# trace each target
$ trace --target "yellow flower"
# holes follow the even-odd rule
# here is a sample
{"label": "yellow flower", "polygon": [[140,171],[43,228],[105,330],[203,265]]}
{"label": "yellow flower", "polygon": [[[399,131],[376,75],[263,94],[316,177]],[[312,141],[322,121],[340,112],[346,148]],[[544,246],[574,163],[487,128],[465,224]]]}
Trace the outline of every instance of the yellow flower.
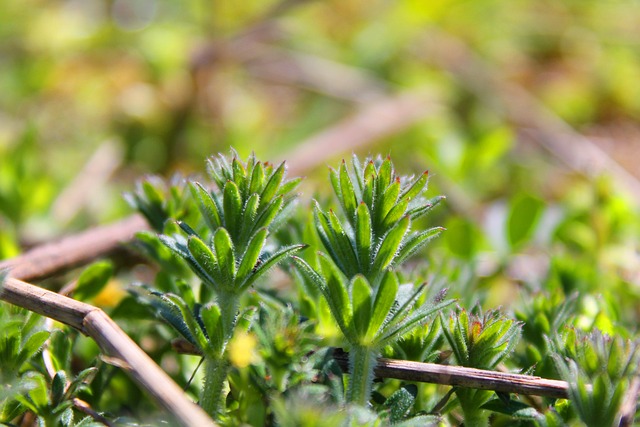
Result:
{"label": "yellow flower", "polygon": [[235,335],[230,342],[228,349],[230,362],[235,366],[239,368],[244,368],[253,363],[255,363],[259,360],[256,352],[257,340],[254,334],[242,332]]}

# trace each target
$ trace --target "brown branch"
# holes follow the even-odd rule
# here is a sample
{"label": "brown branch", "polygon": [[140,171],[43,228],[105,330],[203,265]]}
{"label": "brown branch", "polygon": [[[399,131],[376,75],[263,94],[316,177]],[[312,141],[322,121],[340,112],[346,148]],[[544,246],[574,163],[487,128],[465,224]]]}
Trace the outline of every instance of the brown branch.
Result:
{"label": "brown branch", "polygon": [[122,360],[122,366],[127,366],[126,372],[164,408],[184,426],[192,427],[215,426],[213,422],[202,409],[187,398],[181,388],[143,351],[100,309],[13,278],[7,278],[0,290],[0,299],[66,324],[93,338],[104,352],[111,357]]}
{"label": "brown branch", "polygon": [[363,107],[352,116],[316,134],[304,141],[288,156],[289,172],[296,175],[314,168],[325,163],[338,153],[345,152],[351,152],[366,145],[403,130],[433,114],[440,104],[435,100],[435,95],[430,93],[426,94],[419,91],[414,91],[409,94],[402,94],[387,97]]}
{"label": "brown branch", "polygon": [[148,229],[146,222],[140,215],[134,215],[116,223],[105,226],[97,227],[81,233],[64,238],[60,240],[39,246],[19,256],[0,263],[0,270],[9,269],[11,277],[31,281],[51,276],[76,266],[84,264],[98,257],[103,256],[117,249],[122,242],[131,240],[136,232]]}
{"label": "brown branch", "polygon": [[[568,385],[565,381],[546,379],[534,376],[506,373],[463,367],[380,358],[374,372],[379,378],[391,378],[409,381],[423,382],[470,388],[492,390],[500,392],[542,396],[558,398],[567,398]],[[334,357],[343,369],[348,369],[348,354],[339,349],[334,352]]]}

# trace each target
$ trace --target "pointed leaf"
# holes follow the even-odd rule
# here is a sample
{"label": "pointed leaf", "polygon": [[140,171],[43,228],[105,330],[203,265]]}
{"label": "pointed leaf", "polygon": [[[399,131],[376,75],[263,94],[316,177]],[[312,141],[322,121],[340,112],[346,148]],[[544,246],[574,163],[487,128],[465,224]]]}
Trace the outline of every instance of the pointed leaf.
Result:
{"label": "pointed leaf", "polygon": [[271,202],[271,200],[276,194],[279,188],[284,177],[285,169],[285,164],[286,163],[282,162],[279,167],[275,170],[269,179],[262,192],[261,197],[261,206]]}
{"label": "pointed leaf", "polygon": [[187,245],[190,253],[198,267],[196,274],[209,286],[214,288],[219,284],[221,279],[223,279],[216,255],[213,252],[198,236],[191,236],[188,240]]}
{"label": "pointed leaf", "polygon": [[375,259],[373,266],[372,271],[381,271],[391,265],[397,253],[401,243],[410,225],[410,220],[408,216],[405,216],[402,220],[397,223],[393,228],[388,231],[376,252]]}
{"label": "pointed leaf", "polygon": [[339,170],[340,178],[339,176],[340,189],[342,196],[341,198],[342,206],[349,222],[352,223],[354,219],[357,205],[357,201],[352,181],[348,173],[345,161],[343,160]]}
{"label": "pointed leaf", "polygon": [[384,219],[391,210],[397,203],[400,190],[400,181],[398,177],[393,183],[386,188],[381,198],[378,202],[376,208],[376,214],[377,224],[382,224]]}
{"label": "pointed leaf", "polygon": [[401,264],[437,236],[445,229],[441,227],[435,227],[424,231],[412,234],[403,244],[397,254],[394,264],[399,265]]}
{"label": "pointed leaf", "polygon": [[372,292],[371,287],[365,277],[361,275],[356,275],[351,282],[351,296],[353,311],[353,323],[355,331],[361,344],[366,345],[370,343],[365,342],[370,319],[371,321],[372,299]]}
{"label": "pointed leaf", "polygon": [[294,190],[295,190],[302,181],[302,177],[298,177],[288,180],[282,184],[276,195],[285,195],[292,192]]}
{"label": "pointed leaf", "polygon": [[239,285],[239,289],[244,290],[251,286],[255,281],[272,268],[294,253],[307,247],[307,245],[294,245],[283,247],[271,255],[252,271],[252,274],[248,275],[244,282]]}
{"label": "pointed leaf", "polygon": [[265,179],[264,170],[263,166],[261,162],[257,162],[253,169],[250,180],[249,189],[250,194],[256,193],[260,194],[264,188],[265,184]]}
{"label": "pointed leaf", "polygon": [[425,171],[420,177],[413,182],[413,184],[401,192],[400,199],[412,200],[419,196],[425,188],[428,181],[429,171]]}
{"label": "pointed leaf", "polygon": [[367,339],[372,340],[377,334],[387,318],[396,300],[399,284],[397,277],[394,273],[388,270],[386,271],[376,292],[372,313],[367,332]]}
{"label": "pointed leaf", "polygon": [[200,314],[205,331],[208,337],[211,348],[217,353],[221,355],[225,342],[225,335],[222,324],[220,308],[215,304],[211,303],[202,307]]}
{"label": "pointed leaf", "polygon": [[241,284],[252,271],[256,265],[267,238],[268,232],[266,228],[262,228],[253,236],[248,244],[245,252],[242,257],[237,274],[237,281]]}
{"label": "pointed leaf", "polygon": [[84,270],[78,279],[76,288],[74,291],[74,297],[79,300],[85,300],[93,297],[99,294],[107,284],[113,275],[114,270],[111,261],[99,261],[91,265]]}
{"label": "pointed leaf", "polygon": [[381,225],[381,229],[385,230],[390,228],[405,215],[409,203],[409,199],[402,199],[397,203],[395,204],[383,219]]}
{"label": "pointed leaf", "polygon": [[198,208],[201,212],[202,216],[210,230],[214,231],[215,230],[222,225],[219,209],[211,195],[200,183],[191,183],[189,184],[192,195],[197,202]]}
{"label": "pointed leaf", "polygon": [[247,200],[245,204],[242,216],[242,222],[240,228],[240,236],[238,244],[242,246],[251,235],[252,232],[258,228],[255,227],[256,223],[257,213],[260,201],[260,197],[257,193],[253,193]]}
{"label": "pointed leaf", "polygon": [[219,284],[229,291],[233,291],[236,272],[236,262],[233,244],[230,236],[226,229],[221,227],[215,233],[213,237],[213,241],[219,269],[220,269],[222,282]]}
{"label": "pointed leaf", "polygon": [[225,226],[230,234],[238,237],[238,234],[242,212],[242,199],[237,185],[233,181],[228,181],[225,185],[223,198],[224,218]]}
{"label": "pointed leaf", "polygon": [[363,274],[368,274],[371,264],[372,229],[370,213],[366,204],[363,202],[359,204],[356,213],[356,221],[355,233],[357,253],[360,269]]}
{"label": "pointed leaf", "polygon": [[241,162],[236,158],[238,157],[233,157],[232,161],[233,177],[233,181],[238,187],[240,194],[246,195],[247,191],[247,180],[246,171],[244,167]]}
{"label": "pointed leaf", "polygon": [[409,210],[408,215],[414,220],[421,217],[425,215],[429,212],[443,200],[447,197],[444,196],[438,196],[429,200],[426,204],[413,208]]}
{"label": "pointed leaf", "polygon": [[[257,229],[265,227],[269,229],[273,226],[273,222],[276,217],[281,210],[283,205],[283,196],[277,196],[269,203],[259,215],[255,222],[254,226],[252,230],[257,230]],[[262,207],[264,200],[259,201]]]}
{"label": "pointed leaf", "polygon": [[353,153],[351,161],[353,170],[354,171],[355,179],[356,184],[354,189],[356,192],[356,196],[359,201],[362,197],[363,186],[364,182],[364,172],[363,167],[355,153]]}
{"label": "pointed leaf", "polygon": [[342,330],[346,338],[352,342],[357,342],[357,336],[355,332],[351,327],[352,326],[353,310],[347,288],[347,282],[345,277],[325,255],[321,253],[319,259],[322,270],[326,283],[328,297],[327,300],[334,316],[336,321]]}
{"label": "pointed leaf", "polygon": [[51,388],[51,402],[53,407],[58,406],[63,400],[66,388],[67,377],[64,371],[57,371],[52,379]]}

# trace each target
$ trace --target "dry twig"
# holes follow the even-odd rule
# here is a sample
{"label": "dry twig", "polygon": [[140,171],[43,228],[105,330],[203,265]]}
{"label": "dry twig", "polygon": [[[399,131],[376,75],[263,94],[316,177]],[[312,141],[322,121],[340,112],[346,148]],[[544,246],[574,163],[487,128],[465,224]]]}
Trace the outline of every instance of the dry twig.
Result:
{"label": "dry twig", "polygon": [[[564,381],[546,379],[535,376],[507,373],[455,366],[444,365],[380,358],[374,373],[381,378],[391,378],[409,381],[424,382],[470,388],[492,390],[500,392],[542,396],[558,398],[567,398],[568,384]],[[334,351],[334,357],[343,369],[348,369],[348,354],[340,350]]]}
{"label": "dry twig", "polygon": [[213,422],[202,409],[187,398],[180,387],[147,355],[100,309],[16,279],[7,278],[0,292],[0,299],[66,324],[93,338],[104,352],[110,356],[122,361],[128,374],[160,404],[184,426],[193,427],[215,426]]}
{"label": "dry twig", "polygon": [[9,268],[11,276],[22,280],[33,281],[57,274],[76,266],[85,264],[98,257],[107,255],[121,246],[122,242],[130,241],[136,232],[148,229],[146,222],[140,215],[134,215],[116,223],[99,227],[49,243],[39,246],[19,256],[0,263],[0,270]]}

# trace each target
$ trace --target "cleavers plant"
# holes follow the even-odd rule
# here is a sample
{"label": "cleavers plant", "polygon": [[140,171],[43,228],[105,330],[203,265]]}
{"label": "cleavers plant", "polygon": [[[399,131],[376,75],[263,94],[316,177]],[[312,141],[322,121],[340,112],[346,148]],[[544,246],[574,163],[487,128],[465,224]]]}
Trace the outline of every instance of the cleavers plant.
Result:
{"label": "cleavers plant", "polygon": [[332,315],[349,347],[349,378],[348,401],[367,406],[372,390],[374,367],[383,347],[394,343],[417,326],[423,324],[430,316],[448,305],[453,301],[443,301],[441,295],[431,303],[415,306],[425,287],[401,286],[394,269],[438,234],[443,229],[438,227],[422,231],[411,231],[412,221],[430,211],[443,197],[427,200],[423,196],[428,180],[427,172],[416,178],[397,176],[390,159],[368,159],[362,164],[354,154],[351,172],[344,160],[338,171],[330,169],[331,184],[344,213],[344,221],[340,220],[332,209],[325,213],[316,202],[314,210],[315,227],[326,252],[318,254],[319,265],[315,268],[299,257],[294,258],[304,277],[319,289],[330,309]]}
{"label": "cleavers plant", "polygon": [[[267,236],[282,223],[295,197],[292,192],[301,179],[285,180],[285,163],[276,166],[258,161],[252,154],[245,164],[233,153],[231,161],[221,155],[208,161],[207,170],[216,187],[211,189],[197,182],[189,182],[190,193],[201,214],[203,224],[189,224],[178,220],[177,227],[165,223],[163,233],[159,235],[160,241],[189,266],[209,292],[215,294],[215,302],[207,300],[197,301],[194,293],[186,283],[178,282],[180,294],[152,291],[138,294],[155,308],[159,315],[170,324],[203,355],[205,371],[200,403],[205,410],[216,418],[223,412],[224,387],[228,371],[226,349],[237,323],[241,297],[265,272],[305,245],[284,246],[273,251],[267,247]],[[155,218],[163,218],[163,206],[156,203],[154,208],[145,205],[145,201],[154,201],[152,186],[142,184],[139,188],[145,193],[130,197],[144,214],[152,212]]]}
{"label": "cleavers plant", "polygon": [[[450,314],[448,319],[441,317],[444,335],[452,350],[456,363],[461,366],[490,370],[495,369],[515,348],[521,333],[522,324],[503,315],[498,310],[493,310],[483,313],[477,305],[471,313],[461,308]],[[489,425],[489,412],[483,408],[493,393],[486,390],[466,388],[456,388],[455,392],[464,414],[465,426],[482,427]]]}

